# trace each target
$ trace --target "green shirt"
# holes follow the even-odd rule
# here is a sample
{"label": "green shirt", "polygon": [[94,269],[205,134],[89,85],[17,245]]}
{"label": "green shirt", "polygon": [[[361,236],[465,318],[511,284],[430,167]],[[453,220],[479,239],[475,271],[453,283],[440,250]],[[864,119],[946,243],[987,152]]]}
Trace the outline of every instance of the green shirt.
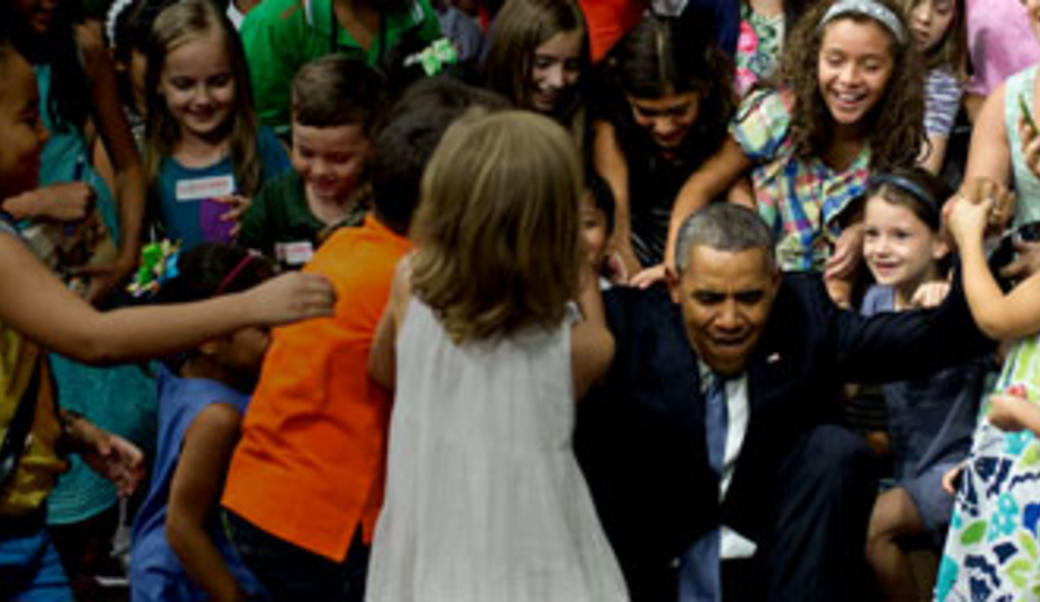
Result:
{"label": "green shirt", "polygon": [[[254,97],[260,119],[280,136],[288,133],[290,122],[291,82],[300,66],[335,50],[366,61],[370,65],[378,65],[384,53],[407,36],[416,36],[419,41],[429,44],[441,36],[437,16],[428,0],[409,0],[407,8],[384,14],[381,32],[367,52],[334,20],[332,0],[264,0],[248,13],[240,32],[250,69]],[[333,44],[332,37],[334,30],[337,41]]]}
{"label": "green shirt", "polygon": [[328,225],[312,214],[306,199],[303,180],[294,169],[265,183],[244,215],[237,243],[244,247],[255,249],[289,267],[298,268],[307,262],[314,251],[331,230],[338,227],[360,225],[364,218],[364,209],[359,206],[352,207],[346,218],[333,226]]}

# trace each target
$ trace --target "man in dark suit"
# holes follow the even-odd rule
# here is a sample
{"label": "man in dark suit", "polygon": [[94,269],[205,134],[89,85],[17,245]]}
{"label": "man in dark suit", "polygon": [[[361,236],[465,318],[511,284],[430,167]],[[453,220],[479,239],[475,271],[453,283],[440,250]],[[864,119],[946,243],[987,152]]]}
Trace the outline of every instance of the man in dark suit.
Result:
{"label": "man in dark suit", "polygon": [[575,444],[605,529],[613,545],[635,601],[666,602],[712,600],[855,600],[865,596],[864,540],[877,485],[871,454],[859,437],[837,426],[838,392],[844,382],[877,382],[902,379],[977,355],[992,346],[975,327],[958,284],[938,310],[863,317],[833,306],[817,274],[780,274],[775,265],[772,233],[753,211],[720,202],[702,210],[685,221],[677,242],[677,276],[667,290],[614,289],[604,297],[617,351],[606,385],[580,406]]}

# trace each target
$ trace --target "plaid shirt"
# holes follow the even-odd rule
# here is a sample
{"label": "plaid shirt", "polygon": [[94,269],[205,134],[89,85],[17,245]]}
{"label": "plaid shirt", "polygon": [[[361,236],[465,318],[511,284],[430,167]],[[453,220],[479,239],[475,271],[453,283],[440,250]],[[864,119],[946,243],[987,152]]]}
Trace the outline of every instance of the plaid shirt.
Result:
{"label": "plaid shirt", "polygon": [[865,147],[845,171],[836,171],[829,167],[818,157],[796,157],[789,134],[793,96],[772,90],[760,90],[749,95],[743,102],[729,129],[731,135],[756,165],[752,172],[752,181],[759,213],[772,228],[777,238],[776,252],[780,267],[786,271],[821,270],[840,233],[839,219],[852,201],[866,193],[869,174],[870,152]]}

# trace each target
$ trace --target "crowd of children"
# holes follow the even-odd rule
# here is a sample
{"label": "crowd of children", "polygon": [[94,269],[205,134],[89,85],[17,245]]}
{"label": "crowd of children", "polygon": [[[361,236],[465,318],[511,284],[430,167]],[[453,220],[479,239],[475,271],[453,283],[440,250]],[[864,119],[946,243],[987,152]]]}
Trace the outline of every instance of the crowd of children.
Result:
{"label": "crowd of children", "polygon": [[[716,202],[753,208],[774,236],[778,271],[815,273],[835,304],[865,316],[932,309],[962,287],[973,318],[999,351],[880,389],[888,427],[876,449],[892,478],[877,490],[861,556],[875,583],[863,599],[1018,600],[1040,593],[1040,338],[1040,130],[1033,119],[1040,104],[1040,0],[117,0],[103,13],[79,0],[0,0],[0,600],[104,600],[101,573],[120,563],[117,534],[130,529],[126,592],[131,600],[622,601],[631,595],[572,449],[576,401],[602,380],[616,356],[603,299],[611,288],[652,288],[676,279],[678,234],[691,215]],[[932,551],[934,591],[909,559],[915,548]]]}

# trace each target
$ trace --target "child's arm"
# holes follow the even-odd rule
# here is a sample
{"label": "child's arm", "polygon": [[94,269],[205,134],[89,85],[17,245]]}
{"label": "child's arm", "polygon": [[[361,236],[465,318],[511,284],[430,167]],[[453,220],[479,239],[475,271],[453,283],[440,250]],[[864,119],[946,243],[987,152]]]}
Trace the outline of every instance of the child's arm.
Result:
{"label": "child's arm", "polygon": [[201,411],[185,432],[181,455],[172,479],[167,511],[166,536],[172,550],[177,554],[189,576],[208,593],[213,601],[227,602],[246,599],[206,530],[205,523],[216,508],[231,455],[239,436],[240,412],[229,404],[215,403]]}
{"label": "child's arm", "polygon": [[411,268],[409,258],[406,256],[397,263],[388,302],[377,327],[369,357],[369,375],[378,383],[390,390],[395,389],[396,369],[396,341],[397,333],[404,319],[411,293]]}
{"label": "child's arm", "polygon": [[972,133],[967,163],[962,181],[967,185],[979,178],[987,178],[1006,186],[1010,178],[1011,156],[1004,119],[1005,85],[1001,84],[986,99],[978,113]]}
{"label": "child's arm", "polygon": [[95,193],[92,187],[85,182],[65,182],[35,189],[4,199],[0,203],[0,207],[17,220],[30,219],[47,219],[60,222],[74,222],[86,218],[94,202]]}
{"label": "child's arm", "polygon": [[994,340],[1014,338],[1027,335],[1040,330],[1040,308],[1035,300],[1040,297],[1040,274],[1035,274],[1019,284],[1007,295],[1003,294],[989,269],[983,246],[983,236],[994,199],[986,199],[979,203],[973,203],[964,199],[956,199],[946,221],[960,253],[965,294],[973,317],[980,330]]}
{"label": "child's arm", "polygon": [[594,125],[594,162],[596,170],[607,183],[613,194],[615,201],[614,227],[609,246],[615,250],[620,258],[626,275],[634,275],[642,268],[632,248],[631,235],[628,172],[626,159],[618,144],[613,125],[605,121],[597,121]]}
{"label": "child's arm", "polygon": [[1012,395],[994,395],[990,397],[991,407],[988,418],[993,425],[1005,431],[1015,432],[1027,429],[1040,437],[1040,408],[1024,398]]}
{"label": "child's arm", "polygon": [[49,349],[83,362],[92,363],[115,362],[154,356],[189,349],[201,342],[252,325],[275,325],[313,317],[331,315],[335,294],[330,284],[319,275],[300,273],[286,274],[246,291],[199,302],[164,306],[158,305],[99,312],[64,287],[36,258],[18,238],[0,232],[0,322]]}
{"label": "child's arm", "polygon": [[918,160],[918,165],[934,175],[940,175],[945,158],[948,141],[948,136],[937,134],[927,134],[927,142],[921,156]]}
{"label": "child's arm", "polygon": [[119,228],[119,253],[111,265],[92,268],[89,272],[92,277],[86,295],[88,301],[95,302],[103,298],[128,277],[137,264],[144,211],[145,180],[138,152],[120,103],[115,72],[107,50],[99,35],[88,27],[79,27],[75,33],[83,54],[90,90],[92,113],[114,169],[115,181],[114,195],[117,201]]}
{"label": "child's arm", "polygon": [[128,496],[134,492],[144,475],[144,455],[133,443],[97,427],[75,413],[62,410],[61,416],[63,441],[73,452],[78,453],[85,462],[96,472],[114,483],[121,495]]}
{"label": "child's arm", "polygon": [[736,140],[731,136],[727,135],[720,149],[694,172],[688,178],[679,192],[672,211],[666,248],[664,264],[674,271],[674,255],[678,231],[686,217],[728,191],[753,164]]}
{"label": "child's arm", "polygon": [[571,362],[574,393],[576,399],[581,399],[592,385],[606,373],[613,359],[615,350],[615,341],[607,326],[601,293],[598,287],[598,280],[591,268],[586,266],[582,276],[582,287],[577,300],[583,319],[572,327],[571,336]]}

